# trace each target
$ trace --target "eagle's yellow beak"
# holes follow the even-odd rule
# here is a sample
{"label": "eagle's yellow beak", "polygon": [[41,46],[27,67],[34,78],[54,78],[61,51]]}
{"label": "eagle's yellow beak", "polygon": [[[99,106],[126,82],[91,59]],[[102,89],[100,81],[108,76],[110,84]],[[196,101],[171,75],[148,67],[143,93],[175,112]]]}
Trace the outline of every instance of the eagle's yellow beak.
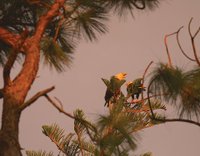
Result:
{"label": "eagle's yellow beak", "polygon": [[125,73],[118,73],[120,74],[116,74],[115,77],[120,80],[124,80],[125,79],[127,74]]}

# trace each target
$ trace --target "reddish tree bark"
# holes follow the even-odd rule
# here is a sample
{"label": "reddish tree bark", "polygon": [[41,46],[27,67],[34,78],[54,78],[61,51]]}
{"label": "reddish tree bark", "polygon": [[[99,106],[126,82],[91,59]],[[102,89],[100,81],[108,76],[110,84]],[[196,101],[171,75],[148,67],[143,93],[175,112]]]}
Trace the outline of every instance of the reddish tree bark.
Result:
{"label": "reddish tree bark", "polygon": [[[3,107],[2,120],[2,124],[0,132],[0,156],[21,156],[21,149],[18,136],[19,132],[19,124],[21,113],[27,106],[23,106],[25,102],[25,99],[36,77],[38,71],[40,56],[40,48],[39,44],[46,27],[52,19],[54,17],[59,14],[59,10],[63,5],[66,0],[56,0],[47,13],[42,16],[39,20],[37,24],[35,33],[30,37],[24,38],[24,35],[15,34],[9,31],[4,28],[0,28],[0,40],[12,47],[13,51],[11,52],[3,71],[4,85],[3,89],[1,91],[1,96],[3,99]],[[25,58],[22,69],[16,77],[15,77],[13,81],[10,77],[10,72],[14,63],[19,52],[23,52]]]}

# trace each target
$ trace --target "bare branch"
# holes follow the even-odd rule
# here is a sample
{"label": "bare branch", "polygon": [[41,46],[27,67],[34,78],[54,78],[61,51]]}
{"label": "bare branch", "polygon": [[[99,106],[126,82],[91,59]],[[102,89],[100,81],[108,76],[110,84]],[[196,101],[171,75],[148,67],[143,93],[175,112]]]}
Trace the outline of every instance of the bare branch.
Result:
{"label": "bare branch", "polygon": [[191,18],[189,23],[188,26],[188,30],[190,37],[193,51],[196,62],[198,65],[199,67],[200,65],[200,61],[197,54],[196,47],[194,41],[194,40],[196,36],[200,30],[199,31],[200,27],[196,32],[194,36],[193,36],[191,32],[191,23],[193,18]]}
{"label": "bare branch", "polygon": [[164,40],[165,45],[168,58],[168,63],[169,67],[172,67],[172,63],[170,54],[169,49],[167,43],[167,39],[168,37],[173,35],[177,33],[178,32],[175,32],[167,35],[165,35]]}
{"label": "bare branch", "polygon": [[200,27],[199,27],[193,37],[194,39],[196,37],[200,30]]}
{"label": "bare branch", "polygon": [[[80,122],[85,124],[89,126],[85,126],[86,130],[87,133],[92,141],[96,141],[96,138],[93,137],[89,130],[90,129],[92,128],[95,132],[96,133],[97,133],[97,129],[87,121],[76,117],[69,113],[65,111],[64,110],[64,109],[60,107],[46,94],[44,95],[49,102],[61,113],[62,113],[67,116],[73,119],[80,121]],[[62,106],[61,102],[58,100],[61,105]]]}
{"label": "bare branch", "polygon": [[183,27],[183,26],[179,28],[176,35],[176,39],[179,47],[183,55],[191,61],[195,61],[197,60],[193,59],[186,54],[183,49],[180,43],[179,37],[179,33],[180,31]]}
{"label": "bare branch", "polygon": [[[146,68],[143,74],[142,79],[142,87],[144,84],[144,80],[147,72],[150,67],[153,63],[153,61],[151,61]],[[143,92],[143,90],[141,96],[143,101],[144,98]]]}
{"label": "bare branch", "polygon": [[188,27],[188,31],[191,38],[194,38],[192,37],[191,28],[191,23],[193,19],[193,17],[192,17],[189,22]]}
{"label": "bare branch", "polygon": [[133,101],[124,103],[127,104],[137,104],[142,102],[143,101],[153,98],[159,97],[160,95],[160,97],[168,94],[166,93],[162,93],[164,94],[155,94],[150,96],[149,94],[149,97],[146,97],[140,100],[137,100],[137,102]]}
{"label": "bare branch", "polygon": [[63,105],[61,101],[56,97],[54,97],[59,103],[61,107],[62,111],[63,109]]}
{"label": "bare branch", "polygon": [[49,102],[60,112],[73,119],[77,119],[71,114],[66,112],[55,103],[55,102],[46,94],[44,95]]}
{"label": "bare branch", "polygon": [[48,93],[52,91],[52,90],[56,88],[53,86],[49,88],[48,88],[37,93],[31,98],[22,105],[21,104],[20,110],[24,110],[25,108],[29,106],[42,96],[44,96]]}
{"label": "bare branch", "polygon": [[200,127],[200,123],[192,120],[178,118],[178,119],[173,118],[175,119],[162,119],[152,118],[152,120],[159,121],[164,123],[169,122],[184,122],[188,123],[193,124]]}

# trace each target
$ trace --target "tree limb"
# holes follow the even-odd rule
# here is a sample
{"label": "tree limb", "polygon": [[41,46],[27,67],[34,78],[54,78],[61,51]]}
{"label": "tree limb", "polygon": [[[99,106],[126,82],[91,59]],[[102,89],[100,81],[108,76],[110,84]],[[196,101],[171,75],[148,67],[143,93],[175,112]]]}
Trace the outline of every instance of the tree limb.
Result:
{"label": "tree limb", "polygon": [[[147,72],[150,67],[153,63],[153,61],[151,61],[146,68],[143,74],[142,79],[142,87],[144,84],[144,80]],[[143,92],[143,90],[141,96],[143,101],[144,98]]]}
{"label": "tree limb", "polygon": [[[8,59],[3,69],[3,73],[4,85],[5,86],[10,83],[11,83],[10,73],[13,66],[17,58],[17,56],[20,50],[24,52],[25,53],[23,50],[23,48],[22,48],[25,41],[27,37],[29,32],[27,28],[25,28],[25,30],[19,35],[19,39],[14,42],[13,44],[14,44],[12,49],[11,49],[9,54]],[[15,37],[14,34],[13,37]]]}
{"label": "tree limb", "polygon": [[166,123],[167,122],[184,122],[188,123],[193,124],[200,127],[200,123],[192,120],[178,118],[176,119],[177,118],[171,119],[164,119],[152,118],[152,120],[158,121]]}
{"label": "tree limb", "polygon": [[47,13],[45,15],[41,16],[36,27],[36,30],[34,36],[37,40],[40,40],[48,24],[54,16],[55,17],[58,13],[59,15],[59,9],[63,7],[65,0],[55,0],[55,2],[51,7]]}
{"label": "tree limb", "polygon": [[168,58],[168,63],[169,67],[172,67],[172,62],[169,50],[167,43],[167,39],[168,37],[173,35],[177,33],[178,32],[176,32],[169,34],[165,35],[164,40],[166,50]]}
{"label": "tree limb", "polygon": [[180,43],[179,37],[179,33],[180,31],[183,27],[183,26],[179,28],[176,35],[176,39],[179,47],[183,55],[191,61],[195,61],[197,60],[193,59],[186,54],[183,49]]}
{"label": "tree limb", "polygon": [[[96,127],[95,127],[88,122],[88,121],[78,118],[71,114],[65,111],[64,110],[62,106],[62,104],[60,108],[56,103],[57,102],[55,102],[50,98],[52,97],[50,97],[46,94],[44,95],[49,102],[61,113],[62,113],[67,116],[75,120],[77,120],[81,122],[81,123],[85,123],[86,124],[85,129],[86,127],[86,131],[92,141],[95,142],[96,140],[97,139],[93,137],[89,130],[90,129],[92,128],[95,132],[96,134],[97,132],[97,131]],[[61,105],[60,101],[59,102]]]}
{"label": "tree limb", "polygon": [[56,88],[53,86],[44,90],[40,91],[37,93],[22,105],[21,104],[20,110],[23,110],[29,106],[42,96],[44,96],[48,93],[52,91],[52,90]]}
{"label": "tree limb", "polygon": [[21,35],[15,34],[2,27],[0,27],[0,40],[12,47],[16,47],[16,43],[20,40],[21,37],[19,36]]}
{"label": "tree limb", "polygon": [[11,80],[10,75],[11,70],[17,57],[17,53],[16,50],[12,49],[8,57],[8,59],[3,69],[3,74],[4,86],[9,85],[11,84]]}
{"label": "tree limb", "polygon": [[64,111],[63,108],[59,107],[56,103],[57,102],[55,102],[46,94],[44,95],[49,102],[60,112],[73,119],[76,119],[73,115]]}
{"label": "tree limb", "polygon": [[190,37],[193,51],[196,62],[198,65],[199,67],[200,65],[200,61],[197,54],[196,47],[194,41],[194,40],[196,36],[200,30],[200,28],[196,31],[195,35],[192,35],[191,30],[191,23],[193,19],[194,18],[191,18],[188,25],[188,30]]}

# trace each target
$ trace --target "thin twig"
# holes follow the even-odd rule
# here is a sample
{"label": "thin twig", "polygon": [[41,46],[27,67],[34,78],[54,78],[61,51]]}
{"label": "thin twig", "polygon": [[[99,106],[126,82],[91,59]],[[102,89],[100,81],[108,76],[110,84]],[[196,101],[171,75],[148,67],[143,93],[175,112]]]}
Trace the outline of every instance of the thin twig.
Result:
{"label": "thin twig", "polygon": [[60,112],[73,119],[77,119],[71,114],[66,112],[55,103],[55,102],[46,94],[44,95],[49,102]]}
{"label": "thin twig", "polygon": [[169,67],[172,67],[172,62],[169,50],[167,43],[167,37],[171,36],[177,33],[178,32],[176,32],[169,34],[165,35],[164,40],[165,45],[168,58],[168,63]]}
{"label": "thin twig", "polygon": [[184,122],[188,123],[193,124],[200,127],[200,123],[197,122],[192,120],[177,118],[178,119],[173,118],[175,119],[164,119],[152,118],[152,120],[163,122],[165,123],[166,122]]}
{"label": "thin twig", "polygon": [[[78,118],[71,114],[65,111],[64,110],[64,109],[59,107],[51,98],[52,97],[50,97],[46,94],[44,95],[49,102],[61,113],[62,113],[67,116],[71,118],[81,122],[82,123],[84,123],[90,127],[91,130],[92,128],[95,132],[96,134],[97,130],[96,127],[95,127],[90,123],[87,121],[83,119]],[[89,132],[88,128],[89,127],[85,126],[88,131],[89,134]],[[92,140],[94,139],[92,138],[91,138]]]}
{"label": "thin twig", "polygon": [[177,32],[176,37],[177,43],[183,55],[191,61],[195,61],[197,60],[193,59],[186,54],[183,49],[180,43],[179,37],[179,33],[180,31],[183,27],[183,26],[179,28]]}
{"label": "thin twig", "polygon": [[190,37],[193,51],[196,62],[198,65],[199,67],[200,65],[200,61],[197,54],[196,47],[194,41],[195,38],[199,31],[199,28],[193,37],[193,34],[192,36],[191,29],[191,23],[193,19],[194,18],[191,18],[188,25],[188,30]]}
{"label": "thin twig", "polygon": [[[144,84],[144,80],[147,72],[150,67],[153,63],[153,61],[151,61],[146,68],[143,74],[142,79],[142,87]],[[141,96],[143,101],[144,98],[143,92],[143,90]]]}
{"label": "thin twig", "polygon": [[162,93],[164,94],[160,94],[150,95],[152,96],[148,95],[150,96],[148,97],[143,98],[145,99],[139,100],[136,102],[133,101],[124,103],[127,104],[134,104],[141,103],[143,101],[153,98],[165,95],[167,95],[167,93]]}
{"label": "thin twig", "polygon": [[62,14],[60,21],[58,22],[58,26],[57,26],[55,34],[53,40],[56,42],[57,39],[59,34],[60,29],[64,21],[64,16]]}
{"label": "thin twig", "polygon": [[29,106],[42,96],[43,96],[48,93],[55,89],[55,87],[53,86],[44,90],[40,91],[37,93],[23,104],[24,105],[21,105],[19,109],[22,110],[23,110],[27,107]]}
{"label": "thin twig", "polygon": [[199,27],[193,37],[194,39],[196,37],[200,30],[200,27]]}
{"label": "thin twig", "polygon": [[63,105],[61,101],[56,97],[54,97],[59,103],[61,107],[62,111],[63,109]]}

